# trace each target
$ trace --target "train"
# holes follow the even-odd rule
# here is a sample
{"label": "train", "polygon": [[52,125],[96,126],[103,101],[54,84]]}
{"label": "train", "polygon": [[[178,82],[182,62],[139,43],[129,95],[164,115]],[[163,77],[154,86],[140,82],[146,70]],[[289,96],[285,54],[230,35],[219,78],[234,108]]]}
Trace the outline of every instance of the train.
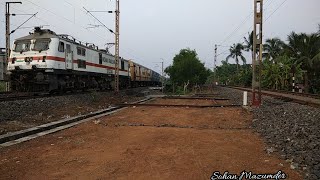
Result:
{"label": "train", "polygon": [[[61,92],[71,90],[102,89],[100,90],[115,89],[115,57],[105,49],[100,49],[93,44],[85,43],[77,40],[70,35],[62,34],[57,34],[49,29],[43,29],[36,27],[29,35],[15,39],[12,48],[7,68],[10,76],[11,86],[11,91],[34,92]],[[129,60],[119,57],[119,88],[128,88],[144,86],[159,86],[161,83],[161,75],[154,71],[129,59]]]}

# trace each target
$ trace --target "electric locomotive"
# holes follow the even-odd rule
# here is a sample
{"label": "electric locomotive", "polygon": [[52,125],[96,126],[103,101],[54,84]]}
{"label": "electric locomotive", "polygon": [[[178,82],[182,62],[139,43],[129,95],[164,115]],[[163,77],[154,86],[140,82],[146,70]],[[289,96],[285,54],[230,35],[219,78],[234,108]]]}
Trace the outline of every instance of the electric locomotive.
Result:
{"label": "electric locomotive", "polygon": [[[43,92],[65,91],[67,90],[90,89],[110,89],[114,88],[115,64],[115,60],[114,56],[104,49],[100,49],[93,44],[83,43],[68,35],[59,35],[48,29],[43,29],[36,27],[33,33],[15,40],[10,55],[10,60],[8,64],[8,70],[11,80],[11,90],[16,91]],[[130,60],[119,58],[119,84],[120,88],[141,86],[160,85],[160,75],[156,72],[150,69],[136,63]]]}

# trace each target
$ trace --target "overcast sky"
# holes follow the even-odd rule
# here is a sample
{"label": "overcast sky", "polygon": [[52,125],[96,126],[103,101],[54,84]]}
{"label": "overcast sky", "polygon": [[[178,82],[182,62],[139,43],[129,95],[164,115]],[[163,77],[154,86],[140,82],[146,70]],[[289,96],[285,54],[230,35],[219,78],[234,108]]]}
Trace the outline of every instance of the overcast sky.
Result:
{"label": "overcast sky", "polygon": [[[197,51],[200,59],[205,63],[206,67],[213,68],[214,44],[221,44],[217,53],[225,52],[232,43],[242,42],[247,33],[252,30],[253,20],[253,0],[121,0],[121,15],[120,50],[121,56],[160,71],[160,66],[155,62],[165,61],[165,66],[171,65],[173,56],[181,49],[188,47]],[[83,6],[90,10],[115,10],[115,0],[22,0],[23,4],[12,4],[11,13],[34,13],[39,12],[36,17],[27,22],[23,27],[42,25],[51,25],[46,27],[60,34],[69,34],[82,41],[94,43],[102,48],[106,42],[114,42],[114,36],[102,27],[91,29],[85,29],[91,24],[100,24],[84,11]],[[311,33],[317,31],[320,20],[320,0],[264,0],[265,19],[269,18],[264,24],[264,38],[278,37],[284,40],[291,31]],[[114,15],[105,13],[95,13],[93,14],[111,29],[114,29]],[[5,47],[5,17],[1,15],[0,24],[0,46]],[[14,29],[30,16],[16,16],[11,18],[11,29]],[[27,34],[32,29],[20,29],[13,34],[11,40]],[[0,1],[0,14],[4,15],[5,5],[3,0]],[[218,57],[218,63],[228,55],[224,53]],[[246,56],[251,63],[250,56]]]}

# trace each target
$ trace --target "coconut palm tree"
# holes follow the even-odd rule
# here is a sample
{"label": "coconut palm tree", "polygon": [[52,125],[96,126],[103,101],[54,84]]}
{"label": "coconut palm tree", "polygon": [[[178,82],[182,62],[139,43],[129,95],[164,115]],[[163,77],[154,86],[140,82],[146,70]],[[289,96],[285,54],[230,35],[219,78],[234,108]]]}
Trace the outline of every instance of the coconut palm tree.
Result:
{"label": "coconut palm tree", "polygon": [[250,34],[248,31],[248,37],[244,37],[245,43],[244,47],[245,51],[251,51],[252,53],[253,49],[253,30]]}
{"label": "coconut palm tree", "polygon": [[245,41],[244,49],[245,51],[250,52],[251,52],[252,56],[252,60],[254,59],[253,48],[253,30],[250,34],[248,31],[248,38],[246,37],[244,37],[244,43]]}
{"label": "coconut palm tree", "polygon": [[281,40],[278,38],[270,38],[272,39],[267,39],[265,44],[264,45],[264,50],[265,52],[263,54],[265,58],[273,61],[282,53],[283,49],[285,43]]}
{"label": "coconut palm tree", "polygon": [[238,44],[232,44],[234,45],[230,47],[229,52],[230,50],[230,55],[228,55],[226,59],[227,61],[231,58],[235,59],[237,66],[237,72],[239,72],[239,59],[240,57],[244,65],[245,63],[246,65],[246,60],[242,53],[243,49],[244,51],[244,46],[240,43],[236,43]]}
{"label": "coconut palm tree", "polygon": [[286,53],[295,60],[295,63],[301,63],[301,68],[305,71],[306,71],[304,78],[305,85],[304,85],[307,92],[308,92],[309,88],[309,80],[310,76],[312,76],[317,69],[315,68],[320,62],[320,34],[316,33],[311,34],[307,34],[303,33],[299,34],[293,32],[288,36],[288,40],[289,42],[287,46],[286,44]]}
{"label": "coconut palm tree", "polygon": [[[251,52],[252,57],[252,61],[254,59],[253,46],[253,39],[254,35],[253,34],[253,30],[250,34],[248,31],[248,37],[244,37],[244,41],[245,45],[244,46],[244,50],[248,52]],[[257,54],[259,52],[259,48],[257,46],[256,51]]]}

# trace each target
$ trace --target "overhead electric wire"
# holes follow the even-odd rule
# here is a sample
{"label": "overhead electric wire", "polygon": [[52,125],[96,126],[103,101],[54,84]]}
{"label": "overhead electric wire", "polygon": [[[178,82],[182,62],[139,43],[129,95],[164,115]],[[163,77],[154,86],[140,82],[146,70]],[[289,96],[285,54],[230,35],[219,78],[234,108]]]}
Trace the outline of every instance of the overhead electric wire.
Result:
{"label": "overhead electric wire", "polygon": [[[241,22],[224,40],[219,44],[223,44],[235,34],[245,23],[247,21],[248,21],[251,16],[254,15],[254,11],[252,11],[252,13],[251,11],[247,17],[246,15],[246,18],[242,21]],[[271,4],[270,2],[273,0],[269,0],[269,6]],[[265,1],[268,2],[268,0]]]}
{"label": "overhead electric wire", "polygon": [[[236,28],[232,31],[232,33],[227,36],[220,44],[224,44],[229,39],[244,25],[246,21],[248,21],[249,18],[253,15],[254,15],[254,11],[252,11]],[[263,9],[265,9],[271,5],[272,1],[273,0],[266,0],[266,8]]]}
{"label": "overhead electric wire", "polygon": [[[48,9],[42,7],[28,0],[25,1],[27,1],[31,3],[31,4],[43,9],[43,10],[47,11],[56,16],[59,18],[61,18],[78,26],[87,31],[91,33],[93,33],[97,36],[103,39],[107,40],[109,39],[104,36],[98,34],[98,33],[91,31],[80,25],[68,19],[53,12],[48,10]],[[48,24],[50,24],[49,22],[40,18],[36,17],[35,18],[44,22]],[[16,8],[13,8],[12,6],[12,8],[22,12],[27,13],[23,11]],[[59,27],[58,29],[65,31],[60,25],[60,29]],[[81,11],[83,11],[85,15],[86,13],[81,9]],[[79,39],[78,37],[77,39]]]}
{"label": "overhead electric wire", "polygon": [[[75,24],[75,23],[70,20],[51,11],[50,11],[47,9],[35,4],[35,3],[32,2],[28,0],[27,1],[36,6],[50,12],[52,14],[60,18],[64,18],[63,19],[68,21],[74,24]],[[134,55],[127,50],[125,49],[121,49],[127,52],[129,54],[137,59],[146,59],[144,58],[140,58]],[[108,42],[111,41],[107,38],[100,35],[96,33],[93,33],[99,37],[104,39],[108,41]],[[49,22],[43,19],[39,18],[36,15],[35,18],[46,23],[46,24],[50,24]],[[86,15],[88,16],[87,12],[81,8],[75,7],[78,9]],[[23,12],[24,13],[28,13],[24,11],[13,7],[11,7],[17,11]],[[65,0],[64,1],[70,5],[76,7],[73,4]],[[81,26],[84,29],[89,32],[93,32],[85,28]],[[63,30],[64,30],[63,28],[56,26],[58,29]],[[76,37],[76,39],[80,39],[78,38]],[[106,27],[105,25],[102,26]],[[80,25],[76,24],[77,25],[79,26]],[[100,22],[102,23],[101,20]],[[15,24],[10,24],[13,25]],[[1,4],[3,4],[2,2]],[[53,27],[55,27],[54,25]]]}
{"label": "overhead electric wire", "polygon": [[[264,18],[264,23],[268,21],[269,20],[271,16],[273,16],[275,12],[279,10],[280,8],[287,0],[285,0],[270,14],[265,20]],[[239,42],[249,31],[249,34],[251,30],[252,32],[253,25],[251,25],[251,26],[248,30],[248,31],[241,35],[241,39],[240,37]],[[269,7],[271,4],[270,2]],[[267,5],[266,9],[268,7]]]}
{"label": "overhead electric wire", "polygon": [[276,12],[283,6],[281,5],[285,5],[283,4],[288,0],[284,0],[271,14],[265,19],[265,22]]}
{"label": "overhead electric wire", "polygon": [[250,18],[253,13],[252,11],[237,27],[219,44],[224,44],[228,39],[232,37],[234,33],[238,31],[243,24]]}
{"label": "overhead electric wire", "polygon": [[85,9],[87,12],[88,13],[102,25],[108,30],[112,33],[115,34],[114,31],[109,28],[97,18],[89,11],[84,7],[82,8]]}
{"label": "overhead electric wire", "polygon": [[46,8],[42,7],[37,4],[36,4],[33,2],[29,0],[24,0],[34,5],[35,6],[36,6],[45,10],[48,12],[49,12],[54,15],[64,19],[72,23],[73,23],[73,21],[68,19],[63,16],[58,15],[54,12]]}
{"label": "overhead electric wire", "polygon": [[36,16],[37,13],[38,15],[38,12],[34,14],[25,21],[15,29],[10,32],[11,35],[13,33],[22,26],[32,18]]}

